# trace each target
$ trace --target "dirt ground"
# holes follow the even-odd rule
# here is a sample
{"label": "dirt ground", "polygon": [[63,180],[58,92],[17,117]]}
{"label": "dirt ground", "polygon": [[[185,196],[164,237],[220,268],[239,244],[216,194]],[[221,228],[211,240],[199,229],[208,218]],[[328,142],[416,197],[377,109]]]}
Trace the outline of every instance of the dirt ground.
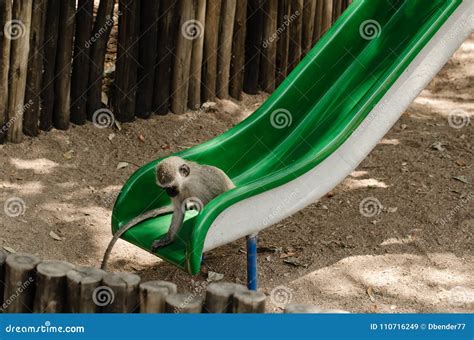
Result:
{"label": "dirt ground", "polygon": [[[474,116],[474,35],[455,55],[356,171],[324,198],[259,235],[259,288],[270,296],[268,310],[278,312],[283,302],[313,303],[324,308],[341,309],[353,312],[474,312],[474,217],[473,124],[451,127],[448,117],[452,112]],[[91,124],[79,127],[75,126],[68,132],[54,131],[16,145],[11,144],[0,146],[0,209],[0,248],[10,251],[35,253],[45,259],[61,259],[80,265],[98,266],[110,237],[111,210],[116,194],[138,165],[199,143],[218,135],[253,112],[267,96],[247,96],[237,105],[227,102],[219,103],[219,111],[196,114],[157,116],[148,121],[138,120],[131,124],[122,124],[120,129],[100,129]],[[119,241],[111,261],[111,270],[136,272],[146,279],[163,279],[177,282],[181,291],[195,291],[205,283],[205,276],[191,277],[170,265],[126,242]],[[245,283],[246,276],[244,239],[211,251],[206,257],[209,270],[223,274],[226,281]],[[4,214],[3,204],[16,196],[24,202],[24,214],[15,218]],[[360,203],[367,198],[375,198],[383,208],[379,214],[367,218],[360,210]]]}

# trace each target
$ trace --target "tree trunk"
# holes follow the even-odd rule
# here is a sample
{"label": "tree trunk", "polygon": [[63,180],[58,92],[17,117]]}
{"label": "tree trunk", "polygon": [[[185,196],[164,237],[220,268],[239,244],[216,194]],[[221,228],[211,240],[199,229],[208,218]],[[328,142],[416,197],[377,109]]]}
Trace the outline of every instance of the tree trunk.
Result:
{"label": "tree trunk", "polygon": [[76,0],[61,0],[59,24],[58,43],[58,51],[56,59],[55,102],[53,116],[54,127],[60,130],[68,130],[70,122],[70,111],[71,71],[72,54],[74,33],[75,11]]}
{"label": "tree trunk", "polygon": [[333,23],[338,19],[342,11],[342,0],[334,0],[333,5],[333,17],[332,19]]}
{"label": "tree trunk", "polygon": [[93,12],[94,0],[79,0],[76,15],[76,21],[74,45],[74,55],[72,68],[71,93],[71,120],[74,124],[83,125],[87,118],[87,91],[89,83],[89,57],[93,19]]}
{"label": "tree trunk", "polygon": [[302,33],[303,11],[303,6],[304,0],[292,0],[291,5],[291,13],[295,15],[296,17],[292,24],[290,28],[290,36],[289,59],[288,63],[289,65],[289,71],[293,70],[296,65],[300,62],[302,49]]}
{"label": "tree trunk", "polygon": [[176,9],[174,0],[162,0],[160,3],[160,18],[158,22],[158,36],[157,59],[157,64],[155,78],[153,101],[153,108],[155,112],[161,115],[165,115],[169,112],[170,104],[171,74],[172,74],[172,63],[174,51],[174,44],[175,40],[173,36],[175,29],[176,21],[174,16]]}
{"label": "tree trunk", "polygon": [[273,92],[275,88],[276,57],[277,47],[277,24],[278,4],[278,0],[266,0],[264,5],[265,17],[263,31],[263,44],[260,74],[260,82],[263,90],[269,93]]}
{"label": "tree trunk", "polygon": [[194,21],[196,0],[180,0],[178,13],[179,17],[178,25],[176,35],[176,52],[174,60],[174,64],[172,80],[171,112],[178,114],[186,113],[187,108],[189,85],[189,79],[191,62],[192,44],[193,34],[196,23]]}
{"label": "tree trunk", "polygon": [[322,24],[321,35],[325,34],[332,24],[332,20],[333,0],[324,0],[322,15]]}
{"label": "tree trunk", "polygon": [[35,137],[39,134],[38,125],[40,106],[41,83],[43,71],[43,57],[42,57],[44,38],[44,31],[46,18],[47,0],[37,0],[32,10],[32,20],[30,36],[30,46],[28,67],[26,91],[25,96],[25,107],[23,121],[23,131],[26,135]]}
{"label": "tree trunk", "polygon": [[25,106],[24,100],[25,96],[27,75],[29,48],[29,43],[32,8],[33,0],[25,0],[23,1],[14,1],[12,8],[12,22],[4,27],[4,35],[10,34],[12,40],[11,45],[9,80],[9,94],[8,117],[10,125],[8,132],[8,140],[14,143],[20,143],[23,138],[23,117]]}
{"label": "tree trunk", "polygon": [[192,109],[196,109],[200,107],[201,103],[201,77],[203,56],[204,40],[206,9],[206,0],[198,0],[195,15],[196,22],[195,33],[196,35],[193,40],[192,54],[189,87],[188,106]]}
{"label": "tree trunk", "polygon": [[[3,34],[0,34],[0,144],[4,143],[6,139],[8,128],[6,124],[6,120],[8,105],[8,85],[10,57],[10,50],[11,40]],[[0,0],[0,27],[5,27],[6,23],[11,21],[12,11],[12,5],[10,0]]]}
{"label": "tree trunk", "polygon": [[313,42],[313,47],[320,38],[321,38],[322,32],[322,26],[323,6],[324,0],[317,0],[316,14],[315,15],[314,21]]}
{"label": "tree trunk", "polygon": [[141,118],[149,118],[153,110],[152,108],[153,100],[155,69],[157,59],[158,35],[159,1],[153,0],[142,0],[140,4],[140,18],[139,51],[139,61],[137,81],[138,87],[136,95],[136,115]]}
{"label": "tree trunk", "polygon": [[219,98],[223,99],[228,98],[229,92],[229,86],[230,68],[232,53],[232,44],[236,6],[236,2],[232,0],[223,0],[222,7],[222,11],[219,38],[218,63],[217,85],[216,94]]}
{"label": "tree trunk", "polygon": [[115,79],[114,84],[114,108],[116,111],[116,118],[122,122],[129,122],[134,120],[134,115],[136,99],[137,74],[138,46],[139,10],[139,0],[119,0],[119,8],[122,14],[119,18],[119,30]]}
{"label": "tree trunk", "polygon": [[107,49],[107,44],[111,30],[113,26],[113,18],[114,0],[101,0],[99,6],[92,32],[93,42],[91,38],[89,77],[89,83],[87,99],[87,115],[89,120],[92,120],[95,111],[96,111],[102,107],[101,101],[102,95],[102,83],[104,67],[104,62]]}
{"label": "tree trunk", "polygon": [[288,74],[288,56],[289,50],[290,32],[290,28],[292,19],[291,6],[291,0],[279,0],[278,17],[278,24],[277,22],[278,29],[282,30],[279,36],[277,44],[277,55],[276,64],[277,62],[276,71],[276,81],[278,86],[285,78]]}
{"label": "tree trunk", "polygon": [[247,32],[249,32],[246,37],[245,62],[244,91],[250,94],[257,94],[258,91],[259,74],[261,55],[263,28],[263,23],[264,13],[262,7],[263,3],[262,0],[248,0],[248,9]]}
{"label": "tree trunk", "polygon": [[204,56],[202,76],[202,98],[203,102],[215,100],[216,95],[217,77],[218,48],[219,40],[218,42],[222,2],[222,0],[208,0],[206,12],[206,28],[204,38]]}
{"label": "tree trunk", "polygon": [[229,92],[232,97],[238,100],[242,100],[243,81],[244,77],[245,59],[245,47],[246,31],[247,9],[247,0],[240,0],[236,10],[233,37],[232,54],[232,58],[230,72],[230,77]]}
{"label": "tree trunk", "polygon": [[304,5],[303,17],[302,38],[302,50],[303,56],[307,54],[311,49],[313,45],[314,18],[315,17],[317,1],[315,0],[305,0]]}
{"label": "tree trunk", "polygon": [[43,89],[41,93],[42,105],[40,116],[39,128],[44,131],[49,131],[52,127],[55,96],[55,90],[54,86],[55,80],[55,73],[56,57],[58,37],[59,20],[61,0],[48,0],[47,8],[43,54],[43,72],[42,85]]}

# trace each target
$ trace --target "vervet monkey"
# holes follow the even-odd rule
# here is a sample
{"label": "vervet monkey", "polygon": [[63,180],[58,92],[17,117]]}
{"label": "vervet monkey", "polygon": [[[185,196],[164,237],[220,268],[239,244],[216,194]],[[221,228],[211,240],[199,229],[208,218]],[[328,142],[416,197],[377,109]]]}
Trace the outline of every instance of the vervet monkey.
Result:
{"label": "vervet monkey", "polygon": [[205,165],[201,165],[192,161],[188,161],[176,156],[172,156],[165,159],[158,163],[156,167],[156,184],[165,190],[172,202],[172,206],[168,206],[155,209],[136,217],[129,222],[115,233],[104,255],[101,269],[105,270],[112,249],[118,239],[126,232],[144,220],[168,213],[173,212],[171,224],[167,235],[161,239],[153,241],[152,252],[171,243],[172,243],[183,222],[185,213],[188,208],[187,204],[189,203],[200,206],[200,209],[217,196],[235,187],[233,183],[227,175],[217,167]]}

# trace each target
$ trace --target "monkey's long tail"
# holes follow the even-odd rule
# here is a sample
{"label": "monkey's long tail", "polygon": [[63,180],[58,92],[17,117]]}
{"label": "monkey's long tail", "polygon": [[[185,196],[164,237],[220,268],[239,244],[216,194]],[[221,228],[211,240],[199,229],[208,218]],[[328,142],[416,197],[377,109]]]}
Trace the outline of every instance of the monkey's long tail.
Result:
{"label": "monkey's long tail", "polygon": [[145,220],[159,216],[165,214],[173,212],[173,206],[166,206],[149,211],[143,214],[136,217],[129,222],[115,233],[107,248],[106,252],[104,254],[102,263],[101,268],[102,270],[106,270],[108,261],[113,248],[118,239],[125,233],[132,228]]}

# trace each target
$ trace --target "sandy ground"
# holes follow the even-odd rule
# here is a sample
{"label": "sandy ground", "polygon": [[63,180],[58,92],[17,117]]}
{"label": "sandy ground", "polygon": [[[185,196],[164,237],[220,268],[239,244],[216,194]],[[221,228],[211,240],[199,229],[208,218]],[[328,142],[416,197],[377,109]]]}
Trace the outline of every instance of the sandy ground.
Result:
{"label": "sandy ground", "polygon": [[[473,131],[472,122],[458,129],[450,126],[447,119],[452,112],[474,116],[474,36],[462,47],[355,172],[323,199],[260,234],[259,245],[260,289],[269,295],[268,311],[280,311],[280,304],[287,302],[313,303],[325,308],[337,308],[355,312],[474,312],[474,300]],[[182,116],[170,115],[122,125],[120,129],[100,129],[91,124],[72,128],[69,132],[53,131],[19,145],[0,145],[0,204],[17,197],[25,203],[20,217],[9,217],[0,209],[0,248],[11,251],[36,253],[45,259],[62,259],[76,264],[98,266],[110,237],[109,223],[114,199],[123,184],[139,165],[204,141],[223,132],[253,112],[266,96],[246,96],[238,106],[222,102],[217,112],[191,113]],[[125,242],[119,241],[111,261],[111,270],[136,272],[146,279],[164,279],[176,282],[182,291],[199,290],[205,280],[204,276],[192,277]],[[244,239],[207,253],[206,262],[210,270],[224,275],[224,280],[245,283]],[[367,198],[375,198],[383,208],[378,215],[367,217],[360,213],[360,203]],[[120,162],[128,162],[128,166],[118,169]]]}

